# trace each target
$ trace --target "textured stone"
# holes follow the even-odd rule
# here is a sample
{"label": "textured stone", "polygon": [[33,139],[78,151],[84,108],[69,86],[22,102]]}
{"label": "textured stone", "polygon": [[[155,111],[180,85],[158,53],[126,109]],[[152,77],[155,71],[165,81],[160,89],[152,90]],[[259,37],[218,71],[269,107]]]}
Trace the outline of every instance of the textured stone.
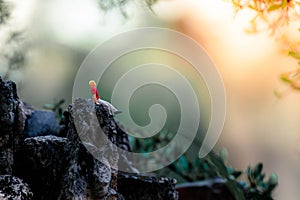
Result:
{"label": "textured stone", "polygon": [[[66,160],[71,164],[68,168],[63,181],[63,188],[59,197],[61,199],[117,199],[122,197],[118,195],[112,181],[117,169],[118,153],[116,149],[112,144],[111,139],[100,133],[101,129],[99,125],[98,118],[95,112],[95,105],[90,101],[79,99],[74,102],[73,106],[69,106],[68,111],[65,115],[67,124],[67,131],[68,129],[67,137],[68,141],[65,147],[65,151],[70,153],[66,156]],[[93,155],[97,155],[97,159],[91,155],[93,151]],[[99,141],[96,143],[91,141]]]}
{"label": "textured stone", "polygon": [[1,76],[0,79],[0,123],[0,174],[13,174],[14,154],[18,149],[22,140],[22,132],[24,128],[25,122],[25,116],[22,111],[21,103],[17,95],[16,87],[15,83],[10,81],[6,82],[2,81]]}
{"label": "textured stone", "polygon": [[27,118],[25,126],[23,133],[26,137],[42,136],[49,135],[57,135],[57,134],[59,130],[59,125],[56,119],[55,114],[54,112],[50,111],[34,110]]}
{"label": "textured stone", "polygon": [[216,178],[214,179],[210,179],[202,181],[190,183],[187,183],[181,184],[176,187],[179,194],[179,199],[197,199],[210,200],[214,199],[223,200],[232,200],[236,199],[234,198],[226,185],[226,181],[224,179],[220,178]]}
{"label": "textured stone", "polygon": [[123,195],[126,200],[178,200],[178,194],[175,188],[176,180],[171,178],[162,177],[144,176],[136,174],[132,174],[121,172],[119,172],[118,179],[118,191]]}
{"label": "textured stone", "polygon": [[26,181],[30,186],[34,194],[34,199],[40,199],[38,200],[49,199],[57,199],[61,188],[62,187],[61,182],[62,178],[65,173],[67,163],[65,159],[66,154],[64,148],[68,139],[54,136],[39,136],[25,139],[21,151],[17,153],[16,160],[15,169],[16,175],[20,177]]}
{"label": "textured stone", "polygon": [[[32,194],[27,185],[16,177],[4,175],[0,180],[0,198],[13,199],[28,199],[45,200],[60,199],[64,200],[71,199],[92,199],[115,200],[146,199],[150,194],[158,200],[169,199],[176,199],[177,194],[174,188],[175,183],[173,179],[149,177],[129,174],[120,175],[118,170],[120,166],[127,171],[138,173],[138,171],[132,166],[129,156],[119,149],[131,151],[127,134],[122,130],[106,108],[101,105],[96,105],[90,100],[78,99],[67,109],[61,133],[66,137],[47,135],[56,133],[57,125],[53,120],[55,116],[49,112],[35,110],[29,105],[20,101],[17,95],[15,83],[11,82],[5,82],[0,79],[0,174],[16,175],[24,180],[32,190]],[[31,137],[44,134],[48,136]],[[133,188],[134,184],[141,187]],[[20,196],[17,191],[21,191]]]}
{"label": "textured stone", "polygon": [[16,177],[9,175],[0,175],[0,199],[11,200],[31,200],[33,195],[29,188],[28,184],[25,183],[20,179]]}

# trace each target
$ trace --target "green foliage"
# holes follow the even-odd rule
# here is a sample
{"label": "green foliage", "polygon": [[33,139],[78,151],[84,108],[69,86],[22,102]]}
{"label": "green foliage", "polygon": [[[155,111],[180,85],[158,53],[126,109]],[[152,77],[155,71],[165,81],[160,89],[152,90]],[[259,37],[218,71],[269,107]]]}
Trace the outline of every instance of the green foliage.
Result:
{"label": "green foliage", "polygon": [[298,60],[300,60],[300,54],[296,52],[292,51],[290,51],[289,50],[288,55]]}
{"label": "green foliage", "polygon": [[243,188],[245,192],[245,197],[250,200],[260,200],[258,199],[265,200],[272,200],[272,193],[273,191],[276,187],[278,183],[278,179],[276,174],[272,173],[269,178],[268,181],[265,181],[265,173],[263,173],[262,168],[263,170],[263,165],[264,164],[260,163],[253,167],[253,169],[250,165],[245,172],[247,176],[249,183],[250,184],[243,184]]}
{"label": "green foliage", "polygon": [[284,73],[281,74],[281,80],[284,82],[289,84],[293,89],[300,90],[300,68],[298,68],[293,70],[292,70],[288,72]]}
{"label": "green foliage", "polygon": [[[185,182],[193,182],[220,177],[226,180],[226,186],[236,200],[241,200],[245,199],[256,200],[262,199],[271,200],[272,198],[272,193],[277,185],[277,174],[272,174],[267,182],[265,179],[265,175],[263,172],[263,167],[262,163],[257,164],[253,169],[250,165],[245,172],[237,170],[230,166],[226,165],[226,161],[228,157],[228,153],[227,149],[223,148],[218,155],[213,152],[209,153],[205,158],[201,159],[195,156],[193,159],[189,159],[185,154],[178,159],[162,171],[161,174],[166,174],[166,170],[170,171]],[[155,150],[167,144],[174,137],[166,131],[162,131],[162,133],[152,138],[152,140],[139,140],[132,137],[130,139],[134,152],[147,152]],[[167,157],[161,156],[157,162],[163,161]],[[244,181],[240,178],[246,179]],[[177,148],[173,146],[172,148]]]}
{"label": "green foliage", "polygon": [[251,29],[248,30],[248,32],[257,32],[257,22],[261,22],[265,23],[272,32],[274,32],[280,27],[288,24],[292,19],[296,20],[300,18],[299,7],[300,3],[296,1],[282,0],[252,0],[248,1],[240,0],[231,0],[231,2],[237,12],[241,10],[248,9],[254,11],[255,15],[251,21]]}
{"label": "green foliage", "polygon": [[[127,13],[125,7],[129,2],[132,2],[132,0],[101,0],[97,0],[99,6],[101,10],[107,11],[113,9],[117,8],[124,17],[127,17]],[[145,2],[149,9],[152,10],[152,5],[156,3],[159,0],[145,0]]]}
{"label": "green foliage", "polygon": [[[257,22],[261,22],[266,24],[271,33],[275,33],[279,29],[287,25],[292,21],[300,20],[300,2],[293,0],[252,0],[248,1],[238,0],[230,0],[237,12],[244,9],[250,9],[255,12],[255,17],[250,21],[251,29],[247,30],[248,32],[255,33],[257,32]],[[300,83],[299,68],[289,72],[285,72],[281,74],[281,80],[284,82],[289,84],[293,89],[300,90]],[[299,43],[293,42],[289,44],[290,48],[287,55],[295,59],[300,63]],[[281,92],[275,90],[274,94],[278,97],[282,97]]]}
{"label": "green foliage", "polygon": [[62,120],[64,116],[63,113],[63,109],[62,105],[66,102],[65,101],[64,99],[60,99],[59,101],[54,100],[53,103],[49,104],[46,104],[42,107],[44,107],[44,109],[51,110],[56,114],[56,118],[60,121]]}

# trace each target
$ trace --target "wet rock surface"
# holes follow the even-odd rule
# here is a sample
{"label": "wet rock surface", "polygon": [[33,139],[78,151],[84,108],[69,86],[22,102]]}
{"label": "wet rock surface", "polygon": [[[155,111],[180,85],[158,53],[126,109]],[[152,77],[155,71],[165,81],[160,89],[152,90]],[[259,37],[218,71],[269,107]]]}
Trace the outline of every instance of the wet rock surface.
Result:
{"label": "wet rock surface", "polygon": [[[112,200],[149,199],[165,200],[178,199],[174,179],[152,177],[139,175],[126,154],[119,149],[130,151],[129,141],[126,133],[122,130],[106,108],[101,105],[95,105],[91,100],[77,99],[74,104],[69,106],[64,115],[64,138],[52,135],[40,136],[35,135],[55,133],[57,124],[50,122],[53,118],[52,113],[46,115],[52,119],[37,117],[46,114],[42,111],[36,110],[19,100],[14,82],[5,82],[0,79],[0,175],[0,199],[34,199],[38,200],[69,199],[108,199]],[[120,166],[127,171],[133,172],[136,174],[119,173]],[[9,189],[11,184],[14,189]]]}

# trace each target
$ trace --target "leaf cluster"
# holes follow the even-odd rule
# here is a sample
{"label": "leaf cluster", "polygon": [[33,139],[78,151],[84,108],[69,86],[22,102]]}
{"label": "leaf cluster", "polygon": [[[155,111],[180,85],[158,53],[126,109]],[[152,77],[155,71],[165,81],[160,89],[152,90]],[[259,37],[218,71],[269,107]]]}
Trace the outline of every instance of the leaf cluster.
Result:
{"label": "leaf cluster", "polygon": [[248,179],[248,183],[242,182],[241,183],[245,192],[245,195],[246,199],[253,200],[272,200],[272,192],[276,187],[278,183],[278,179],[276,174],[272,173],[267,181],[265,179],[266,174],[262,172],[263,167],[263,163],[259,163],[254,167],[249,166],[245,172],[245,175],[246,173]]}
{"label": "leaf cluster", "polygon": [[176,162],[169,166],[172,170],[184,177],[188,182],[192,182],[202,180],[218,177],[220,177],[226,180],[226,185],[229,190],[236,199],[259,200],[272,200],[272,193],[276,187],[278,183],[277,176],[275,173],[272,173],[267,181],[265,179],[265,173],[263,173],[263,164],[259,163],[254,167],[249,166],[245,171],[237,170],[232,167],[225,164],[228,156],[227,150],[223,148],[218,155],[212,152],[208,156],[203,159],[197,159],[197,158],[193,161],[189,161],[184,155],[179,158]]}
{"label": "leaf cluster", "polygon": [[[165,169],[173,172],[185,182],[192,182],[211,179],[219,177],[225,180],[225,184],[235,199],[242,200],[244,199],[257,200],[261,199],[272,200],[272,193],[277,185],[277,177],[275,173],[271,175],[268,181],[265,181],[265,173],[262,172],[263,164],[259,163],[254,167],[249,166],[246,171],[237,170],[230,166],[226,165],[226,161],[228,157],[228,152],[224,147],[218,155],[213,152],[209,153],[205,158],[201,159],[195,156],[193,159],[188,158],[185,154],[183,155]],[[163,130],[163,134],[156,134],[161,136],[154,137],[150,140],[140,140],[137,142],[138,139],[132,137],[130,138],[134,153],[135,152],[148,152],[153,151],[162,146],[166,145],[172,139],[170,134]],[[167,156],[163,155],[155,160],[158,162],[165,160]],[[174,151],[177,147],[173,147],[169,151]]]}
{"label": "leaf cluster", "polygon": [[240,0],[230,0],[233,6],[237,12],[246,9],[252,10],[255,14],[250,23],[251,27],[247,32],[257,32],[257,25],[258,21],[260,22],[264,22],[273,33],[279,28],[283,26],[288,24],[291,20],[298,20],[300,17],[300,12],[299,8],[300,6],[300,2],[296,0],[252,0],[248,1]]}

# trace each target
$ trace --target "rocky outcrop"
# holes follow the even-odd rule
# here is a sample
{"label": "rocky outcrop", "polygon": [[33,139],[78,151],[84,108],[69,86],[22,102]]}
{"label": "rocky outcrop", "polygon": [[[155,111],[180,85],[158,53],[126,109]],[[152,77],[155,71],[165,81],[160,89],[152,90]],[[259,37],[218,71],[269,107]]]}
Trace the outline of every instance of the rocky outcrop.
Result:
{"label": "rocky outcrop", "polygon": [[[63,131],[59,131],[66,137],[60,137],[47,134],[55,134],[57,127],[52,114],[36,110],[19,100],[16,91],[16,85],[12,82],[3,82],[0,77],[0,165],[0,174],[3,174],[7,186],[17,183],[18,177],[24,180],[19,182],[22,187],[14,187],[15,190],[7,189],[0,191],[0,197],[14,196],[14,199],[35,199],[39,200],[68,199],[95,199],[112,200],[149,199],[150,194],[152,199],[178,200],[174,179],[152,177],[139,175],[137,170],[133,167],[132,163],[123,150],[131,151],[127,134],[122,130],[106,108],[101,105],[95,105],[91,100],[78,99],[68,108],[64,115]],[[119,166],[136,174],[119,173]],[[18,176],[11,178],[6,178],[7,175]],[[46,136],[37,136],[46,134]]]}
{"label": "rocky outcrop", "polygon": [[20,179],[16,177],[9,175],[0,175],[0,199],[11,200],[31,200],[33,195],[28,186],[29,185],[25,183]]}
{"label": "rocky outcrop", "polygon": [[179,195],[179,199],[199,199],[208,200],[212,199],[225,200],[235,200],[235,199],[229,190],[227,185],[226,184],[227,181],[221,178],[213,178],[215,179],[210,179],[197,182],[189,183],[184,183],[177,186],[177,190]]}
{"label": "rocky outcrop", "polygon": [[175,179],[163,177],[143,176],[136,174],[131,174],[120,172],[118,176],[118,191],[123,195],[125,199],[136,200],[159,200],[157,199],[166,200],[173,200],[178,199],[178,195],[175,191],[175,187],[176,181]]}
{"label": "rocky outcrop", "polygon": [[51,111],[35,110],[26,118],[25,128],[23,132],[23,135],[27,137],[43,136],[48,135],[57,135],[57,134],[59,130],[59,125],[56,118],[55,113]]}
{"label": "rocky outcrop", "polygon": [[18,152],[16,158],[16,165],[15,171],[17,176],[22,178],[25,182],[29,184],[34,194],[34,199],[40,199],[38,200],[49,199],[57,199],[61,189],[62,185],[61,181],[66,169],[65,150],[64,148],[68,139],[54,136],[40,136],[38,137],[25,138],[21,151]]}
{"label": "rocky outcrop", "polygon": [[[117,193],[116,182],[116,176],[118,157],[118,153],[112,144],[109,138],[104,135],[100,134],[100,128],[95,109],[95,105],[90,101],[79,99],[74,102],[73,106],[69,106],[68,111],[65,113],[67,130],[67,143],[65,147],[66,156],[66,160],[69,164],[63,182],[63,187],[59,199],[85,199],[89,198],[94,199],[122,199],[121,195]],[[96,143],[90,141],[92,141],[99,141]],[[107,131],[105,135],[109,135]],[[91,152],[95,152],[92,156]],[[97,158],[93,156],[97,154]]]}
{"label": "rocky outcrop", "polygon": [[14,163],[14,157],[15,153],[18,149],[22,140],[22,132],[24,128],[25,124],[25,115],[22,110],[22,106],[17,95],[16,87],[15,83],[10,81],[6,82],[2,81],[1,76],[0,78],[0,137],[0,174],[7,174],[11,175],[13,173]]}

